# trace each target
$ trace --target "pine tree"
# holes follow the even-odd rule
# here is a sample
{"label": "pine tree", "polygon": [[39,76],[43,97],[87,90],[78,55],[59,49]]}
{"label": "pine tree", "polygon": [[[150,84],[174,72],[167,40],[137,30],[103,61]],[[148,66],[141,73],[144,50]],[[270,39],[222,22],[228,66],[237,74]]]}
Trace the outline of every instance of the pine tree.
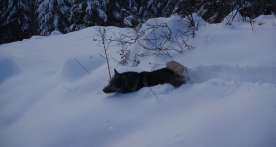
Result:
{"label": "pine tree", "polygon": [[55,31],[60,31],[61,33],[65,33],[69,32],[69,28],[70,24],[69,20],[71,4],[71,0],[37,0],[38,10],[37,8],[38,17],[39,29],[40,35],[50,35],[51,32],[57,30]]}
{"label": "pine tree", "polygon": [[88,27],[85,23],[84,21],[85,11],[87,7],[87,5],[86,0],[73,0],[72,2],[72,6],[70,12],[70,18],[71,26],[69,28],[70,31],[76,31],[81,29],[84,28]]}
{"label": "pine tree", "polygon": [[3,6],[4,0],[0,0],[0,33],[1,31],[0,36],[0,44],[5,43],[5,38],[4,29],[2,25],[4,21],[2,17],[2,15],[4,12],[4,4]]}
{"label": "pine tree", "polygon": [[108,20],[108,25],[114,25],[119,27],[132,26],[133,26],[132,23],[133,23],[135,19],[133,16],[137,15],[137,5],[135,1],[136,0],[110,0],[106,7],[106,12]]}
{"label": "pine tree", "polygon": [[[276,13],[276,4],[275,0],[202,0],[200,1],[201,5],[201,9],[198,12],[199,16],[200,16],[206,21],[210,23],[220,23],[227,15],[235,10],[236,10],[245,18],[242,20],[246,20],[246,17],[253,19],[259,16],[260,15],[268,15],[272,13]],[[192,1],[197,1],[195,0],[189,0]],[[187,0],[182,0],[185,1],[189,1]]]}
{"label": "pine tree", "polygon": [[120,27],[124,26],[123,23],[123,18],[127,17],[123,15],[126,15],[123,13],[122,6],[121,4],[126,5],[126,0],[110,0],[108,4],[106,6],[106,12],[108,21],[107,22],[108,24],[107,25],[119,26]]}
{"label": "pine tree", "polygon": [[152,18],[157,14],[156,3],[157,0],[140,0],[142,1],[137,0],[136,1],[138,5],[138,13],[140,16],[141,19],[142,17],[142,22],[146,22],[148,19]]}
{"label": "pine tree", "polygon": [[157,17],[167,17],[171,16],[174,12],[175,7],[177,3],[175,2],[177,1],[169,0],[160,0],[157,6],[158,10],[158,12],[159,16]]}
{"label": "pine tree", "polygon": [[276,11],[276,1],[274,0],[251,0],[241,1],[239,0],[239,10],[240,14],[244,17],[249,17],[247,18],[253,19],[259,16],[260,15],[271,15],[273,12],[275,15]]}
{"label": "pine tree", "polygon": [[31,33],[30,26],[32,9],[31,7],[33,3],[34,2],[30,2],[27,0],[1,0],[1,16],[0,26],[1,34],[1,43],[14,41],[21,40],[25,38],[29,38]]}
{"label": "pine tree", "polygon": [[31,3],[31,12],[33,13],[30,13],[31,20],[30,24],[30,28],[31,34],[30,33],[31,37],[33,35],[39,35],[39,29],[38,16],[37,18],[38,14],[37,10],[39,5],[38,5],[37,1],[35,1]]}
{"label": "pine tree", "polygon": [[136,0],[138,13],[137,14],[140,18],[142,23],[143,22],[144,22],[151,18],[162,17],[168,17],[173,14],[173,10],[175,9],[176,3],[175,1],[171,0]]}
{"label": "pine tree", "polygon": [[108,4],[109,0],[73,0],[71,10],[71,14],[70,19],[71,23],[72,23],[70,27],[70,31],[75,31],[91,26],[100,25],[104,26],[107,25],[106,5]]}

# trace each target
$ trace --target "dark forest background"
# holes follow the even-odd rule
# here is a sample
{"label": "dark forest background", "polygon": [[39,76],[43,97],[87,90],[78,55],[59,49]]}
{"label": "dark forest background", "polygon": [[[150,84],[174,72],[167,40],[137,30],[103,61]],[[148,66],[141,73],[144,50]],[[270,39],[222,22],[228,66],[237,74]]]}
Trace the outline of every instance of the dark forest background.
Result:
{"label": "dark forest background", "polygon": [[75,31],[92,26],[106,26],[129,27],[134,27],[141,23],[143,23],[151,18],[162,17],[168,17],[171,15],[176,13],[183,17],[190,16],[195,13],[204,19],[207,23],[220,23],[227,15],[236,10],[244,17],[244,21],[253,20],[260,15],[265,15],[276,14],[276,0],[0,0],[0,44],[23,40],[23,39],[32,37],[34,35],[40,35],[45,36],[50,35],[52,31],[59,31],[64,34],[70,32]]}

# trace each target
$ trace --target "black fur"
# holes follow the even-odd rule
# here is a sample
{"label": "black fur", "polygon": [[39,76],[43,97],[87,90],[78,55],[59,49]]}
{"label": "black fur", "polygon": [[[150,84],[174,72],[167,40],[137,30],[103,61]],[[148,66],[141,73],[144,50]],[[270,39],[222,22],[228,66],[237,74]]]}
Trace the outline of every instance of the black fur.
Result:
{"label": "black fur", "polygon": [[145,87],[153,86],[166,83],[172,84],[174,87],[178,87],[185,83],[184,77],[178,75],[174,72],[173,71],[168,69],[169,68],[164,68],[151,72],[143,72],[139,73],[135,72],[131,72],[119,73],[114,69],[115,74],[110,81],[108,86],[102,90],[106,93],[118,92],[116,93],[127,93],[135,91],[137,91],[142,88]]}

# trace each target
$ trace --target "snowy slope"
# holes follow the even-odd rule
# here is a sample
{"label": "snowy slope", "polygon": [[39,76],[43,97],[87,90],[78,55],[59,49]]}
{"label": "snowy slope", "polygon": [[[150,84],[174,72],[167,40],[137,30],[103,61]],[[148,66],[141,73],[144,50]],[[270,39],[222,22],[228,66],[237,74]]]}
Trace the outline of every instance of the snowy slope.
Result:
{"label": "snowy slope", "polygon": [[[107,85],[109,78],[106,61],[99,54],[101,48],[92,40],[96,38],[96,32],[92,27],[63,35],[56,32],[47,37],[35,36],[30,39],[8,44],[0,45],[0,147],[7,147],[103,147],[107,146],[118,147],[126,146],[137,147],[163,147],[179,146],[198,147],[206,146],[219,147],[234,147],[238,146],[245,147],[276,147],[276,24],[275,16],[260,16],[257,20],[253,32],[249,23],[237,22],[229,26],[223,24],[201,26],[197,32],[195,38],[188,41],[196,49],[186,50],[181,53],[172,53],[172,57],[164,56],[156,56],[144,57],[138,67],[123,67],[111,61],[112,72],[115,67],[119,72],[130,71],[150,71],[165,67],[148,64],[149,62],[163,64],[167,61],[172,60],[178,61],[189,69],[189,73],[192,83],[183,85],[176,89],[168,84],[155,86],[151,88],[159,98],[157,100],[149,88],[143,88],[139,91],[127,94],[106,94],[102,92],[103,87]],[[170,18],[159,18],[158,21],[167,23],[176,28],[180,27],[175,16]],[[111,46],[109,50],[110,56],[116,57],[119,48]],[[107,27],[115,33],[127,32],[127,29],[121,29],[114,27]],[[135,43],[132,47],[133,52],[144,52]],[[76,59],[92,74],[90,75],[79,65]]]}

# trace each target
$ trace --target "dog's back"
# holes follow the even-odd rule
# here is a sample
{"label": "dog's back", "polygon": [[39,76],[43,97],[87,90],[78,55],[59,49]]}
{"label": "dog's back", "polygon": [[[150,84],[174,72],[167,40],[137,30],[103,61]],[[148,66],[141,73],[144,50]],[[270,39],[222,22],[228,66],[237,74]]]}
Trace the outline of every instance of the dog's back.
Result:
{"label": "dog's back", "polygon": [[185,83],[185,77],[187,80],[187,71],[186,67],[175,61],[169,61],[166,68],[163,68],[155,71],[149,72],[143,72],[139,73],[135,72],[127,72],[119,74],[114,68],[115,73],[109,84],[103,91],[107,93],[113,92],[126,93],[136,91],[144,87],[154,86],[156,85],[168,83],[174,85],[172,86],[178,87]]}

